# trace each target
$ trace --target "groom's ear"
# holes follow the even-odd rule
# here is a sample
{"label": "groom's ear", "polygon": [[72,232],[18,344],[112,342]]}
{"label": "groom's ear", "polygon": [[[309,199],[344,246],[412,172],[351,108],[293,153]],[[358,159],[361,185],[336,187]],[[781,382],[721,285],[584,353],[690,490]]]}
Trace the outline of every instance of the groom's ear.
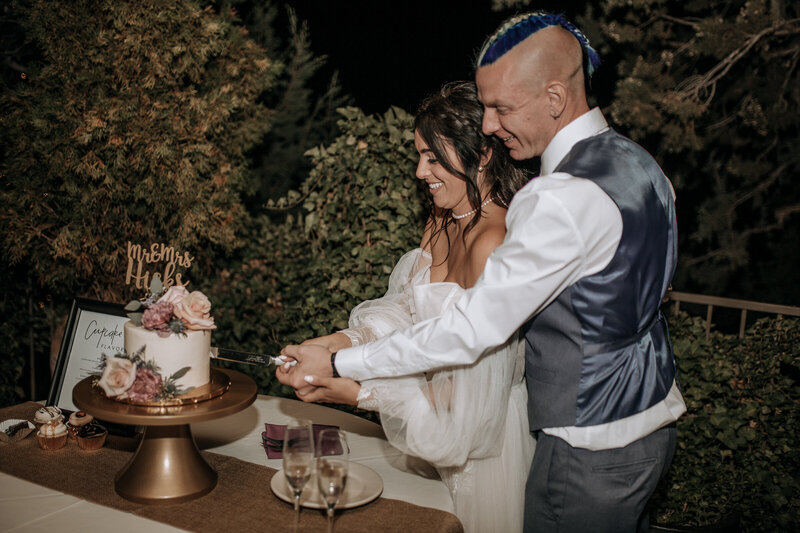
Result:
{"label": "groom's ear", "polygon": [[551,81],[546,88],[547,95],[548,111],[551,117],[555,119],[561,116],[567,104],[569,93],[569,91],[565,84],[559,81]]}

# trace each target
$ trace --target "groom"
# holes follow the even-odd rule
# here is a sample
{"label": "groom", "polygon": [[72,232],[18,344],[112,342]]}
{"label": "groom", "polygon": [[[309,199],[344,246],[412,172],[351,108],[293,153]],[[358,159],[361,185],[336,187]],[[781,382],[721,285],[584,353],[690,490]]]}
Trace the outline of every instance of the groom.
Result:
{"label": "groom", "polygon": [[610,129],[600,110],[587,107],[585,81],[600,61],[582,33],[561,16],[537,12],[509,18],[485,43],[477,60],[476,81],[484,108],[483,133],[499,136],[517,161],[541,156],[541,174],[517,193],[508,210],[506,241],[490,255],[481,278],[448,313],[366,345],[346,349],[333,354],[318,346],[289,346],[283,351],[300,362],[287,373],[278,373],[280,380],[297,388],[298,396],[307,401],[324,400],[327,381],[340,374],[357,380],[402,375],[474,362],[490,348],[504,343],[520,326],[525,336],[530,428],[538,439],[526,489],[525,531],[648,531],[646,503],[670,463],[675,444],[674,422],[686,409],[676,383],[674,361],[665,320],[658,309],[675,269],[677,239],[672,187],[652,157],[641,147]]}

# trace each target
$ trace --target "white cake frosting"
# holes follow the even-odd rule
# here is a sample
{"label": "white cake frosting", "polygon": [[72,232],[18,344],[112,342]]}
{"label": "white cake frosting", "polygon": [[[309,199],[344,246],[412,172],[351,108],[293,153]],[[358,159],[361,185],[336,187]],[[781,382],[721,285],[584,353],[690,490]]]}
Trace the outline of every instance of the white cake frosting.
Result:
{"label": "white cake frosting", "polygon": [[124,324],[124,344],[126,353],[133,354],[145,345],[145,350],[141,357],[147,361],[154,361],[160,369],[160,373],[163,379],[167,379],[176,372],[185,367],[190,367],[189,371],[175,382],[180,387],[185,390],[207,384],[210,380],[210,352],[211,332],[207,330],[186,331],[186,335],[172,334],[166,337],[159,337],[157,332],[140,327],[129,321]]}

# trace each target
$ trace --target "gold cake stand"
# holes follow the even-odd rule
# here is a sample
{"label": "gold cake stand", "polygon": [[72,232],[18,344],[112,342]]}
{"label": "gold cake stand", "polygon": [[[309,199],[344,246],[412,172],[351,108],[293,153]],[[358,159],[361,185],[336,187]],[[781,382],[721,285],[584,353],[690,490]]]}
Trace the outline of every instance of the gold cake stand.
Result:
{"label": "gold cake stand", "polygon": [[[132,458],[115,477],[115,491],[125,499],[146,504],[174,504],[198,498],[213,490],[217,481],[217,473],[201,456],[192,435],[189,424],[228,416],[243,410],[253,403],[257,395],[257,387],[253,380],[244,374],[229,369],[211,368],[211,386],[217,392],[198,397],[191,403],[180,405],[143,405],[122,403],[109,399],[92,384],[95,378],[91,376],[80,381],[73,389],[73,403],[80,409],[101,420],[122,424],[144,426],[145,430],[137,450]],[[225,388],[221,393],[219,387]]]}

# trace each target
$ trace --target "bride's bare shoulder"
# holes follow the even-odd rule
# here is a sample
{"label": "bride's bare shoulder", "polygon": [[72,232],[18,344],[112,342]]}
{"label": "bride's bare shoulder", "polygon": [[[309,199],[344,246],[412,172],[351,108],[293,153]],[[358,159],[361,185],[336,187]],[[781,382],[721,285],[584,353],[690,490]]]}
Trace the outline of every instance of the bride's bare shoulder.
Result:
{"label": "bride's bare shoulder", "polygon": [[482,270],[488,257],[492,252],[496,248],[503,242],[506,233],[505,218],[506,209],[496,208],[489,212],[481,224],[475,227],[475,234],[472,242],[469,248],[469,261],[474,269],[477,268],[479,273]]}

